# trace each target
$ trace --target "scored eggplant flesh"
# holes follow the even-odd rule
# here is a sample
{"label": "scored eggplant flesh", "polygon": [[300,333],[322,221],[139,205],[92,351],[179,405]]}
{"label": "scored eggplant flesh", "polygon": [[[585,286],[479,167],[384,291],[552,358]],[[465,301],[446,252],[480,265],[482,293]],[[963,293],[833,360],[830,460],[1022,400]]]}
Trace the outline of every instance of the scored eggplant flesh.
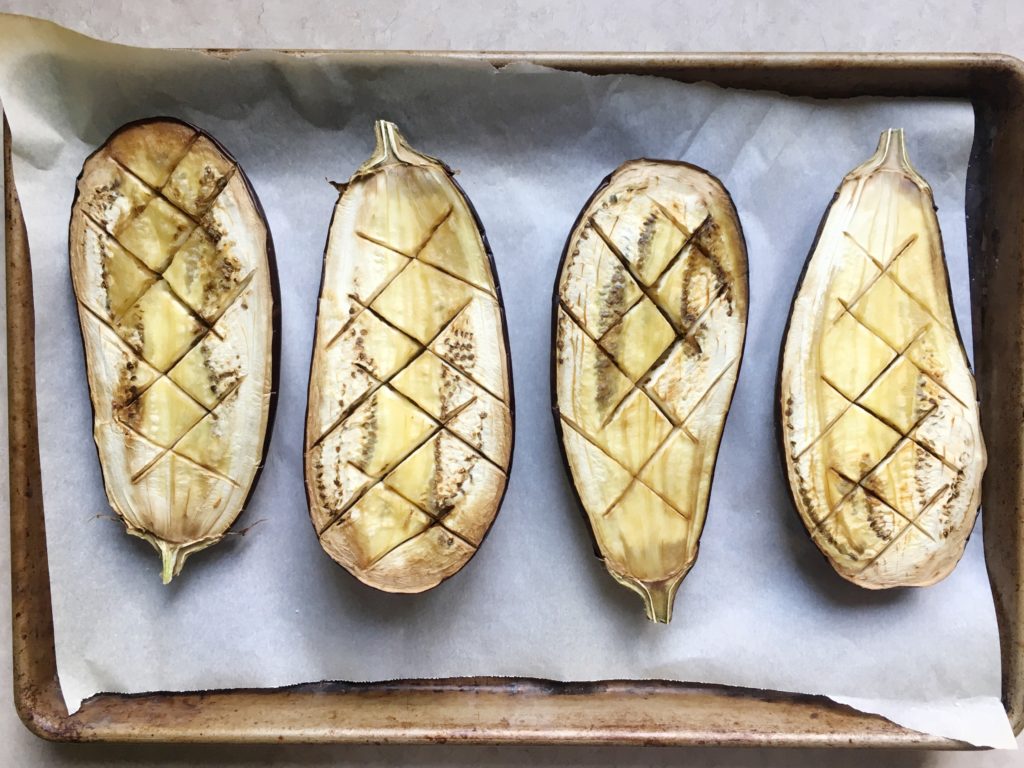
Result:
{"label": "scored eggplant flesh", "polygon": [[377,121],[375,152],[344,187],[334,211],[325,254],[307,406],[305,473],[312,522],[325,552],[362,582],[383,591],[414,593],[428,590],[461,569],[476,552],[495,517],[505,491],[513,441],[512,398],[504,320],[499,289],[483,233],[467,200],[443,163],[412,150],[392,123]]}
{"label": "scored eggplant flesh", "polygon": [[784,462],[795,505],[814,542],[841,576],[863,587],[927,586],[947,577],[961,557],[976,517],[986,457],[980,426],[976,389],[952,311],[943,248],[930,187],[908,162],[902,129],[883,132],[876,154],[845,177],[825,217],[795,297],[782,354],[779,389]]}
{"label": "scored eggplant flesh", "polygon": [[649,620],[669,622],[676,590],[696,559],[720,440],[740,365],[747,314],[747,268],[745,244],[736,211],[724,186],[704,170],[683,163],[636,160],[623,165],[593,194],[570,235],[555,288],[554,398],[563,451],[598,554],[613,578],[642,596]]}
{"label": "scored eggplant flesh", "polygon": [[94,414],[94,433],[108,499],[130,534],[145,539],[161,553],[163,582],[178,574],[188,556],[219,541],[244,507],[261,465],[272,402],[274,305],[269,232],[254,193],[234,160],[207,134],[175,119],[157,118],[123,126],[85,161],[73,204],[69,240],[70,263],[86,357],[88,383]]}

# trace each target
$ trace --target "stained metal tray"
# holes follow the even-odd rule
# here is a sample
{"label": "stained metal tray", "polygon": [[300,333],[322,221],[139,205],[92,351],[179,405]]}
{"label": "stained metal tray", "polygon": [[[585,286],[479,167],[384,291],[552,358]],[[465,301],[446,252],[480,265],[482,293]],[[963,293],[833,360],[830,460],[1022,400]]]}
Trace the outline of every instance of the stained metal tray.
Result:
{"label": "stained metal tray", "polygon": [[[10,164],[10,135],[5,122],[6,245],[14,688],[17,711],[29,729],[43,738],[61,741],[615,743],[622,744],[967,748],[963,743],[907,730],[879,716],[863,714],[820,697],[671,682],[608,681],[597,683],[559,683],[527,679],[485,678],[369,684],[322,683],[270,690],[226,690],[195,693],[101,694],[86,701],[75,715],[67,716],[57,679],[37,436],[34,364],[34,321],[29,249]],[[983,54],[642,54],[462,53],[443,55],[502,64],[523,61],[595,74],[632,73],[811,97],[916,96],[969,98],[976,110],[975,141],[968,176],[967,212],[976,371],[989,461],[983,487],[985,555],[994,595],[1002,650],[1002,698],[1016,734],[1024,727],[1024,476],[1021,422],[1024,415],[1022,356],[1024,296],[1024,63],[1008,56]]]}

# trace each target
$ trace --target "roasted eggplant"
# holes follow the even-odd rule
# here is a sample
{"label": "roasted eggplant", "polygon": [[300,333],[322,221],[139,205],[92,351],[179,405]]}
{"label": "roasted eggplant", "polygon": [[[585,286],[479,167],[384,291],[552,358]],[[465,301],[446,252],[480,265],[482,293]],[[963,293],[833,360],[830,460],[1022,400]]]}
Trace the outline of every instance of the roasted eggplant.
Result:
{"label": "roasted eggplant", "polygon": [[595,550],[614,579],[642,596],[649,620],[669,622],[676,590],[696,560],[721,436],[740,365],[746,325],[748,291],[746,249],[737,213],[724,186],[707,172],[685,163],[638,160],[624,164],[603,182],[583,210],[568,240],[555,286],[553,387],[556,426],[574,487],[594,540]]}
{"label": "roasted eggplant", "polygon": [[418,593],[431,588],[461,569],[476,552],[495,517],[505,491],[513,444],[512,388],[500,291],[482,228],[449,169],[439,161],[412,150],[391,122],[376,122],[377,149],[344,186],[334,211],[326,248],[309,385],[305,449],[305,477],[312,523],[325,551],[363,583],[388,592]]}
{"label": "roasted eggplant", "polygon": [[254,486],[264,454],[273,401],[275,309],[271,238],[260,205],[241,168],[209,134],[177,120],[160,118],[129,124],[116,131],[84,164],[72,209],[69,242],[70,264],[86,357],[88,383],[94,414],[94,433],[108,499],[130,534],[147,540],[161,554],[164,583],[179,573],[188,556],[219,541],[240,513]]}
{"label": "roasted eggplant", "polygon": [[826,213],[794,299],[780,365],[779,398],[783,458],[795,506],[815,543],[842,577],[868,589],[931,585],[949,575],[962,555],[976,518],[986,460],[974,382],[952,310],[942,242],[930,187],[908,162],[902,129],[883,132],[875,155],[845,177]]}

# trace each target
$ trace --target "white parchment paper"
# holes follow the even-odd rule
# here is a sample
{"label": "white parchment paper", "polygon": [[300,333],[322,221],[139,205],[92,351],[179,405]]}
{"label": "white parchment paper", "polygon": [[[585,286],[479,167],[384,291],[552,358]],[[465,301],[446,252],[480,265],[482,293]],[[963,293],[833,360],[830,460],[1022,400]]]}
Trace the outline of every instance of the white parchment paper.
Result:
{"label": "white parchment paper", "polygon": [[[504,675],[570,680],[663,678],[825,694],[923,730],[990,745],[1014,745],[1000,703],[999,646],[978,526],[961,564],[947,580],[929,589],[868,592],[840,580],[811,543],[789,500],[774,437],[773,401],[778,349],[794,287],[821,216],[843,174],[871,155],[881,129],[904,126],[913,162],[935,190],[961,332],[971,339],[964,215],[965,172],[973,133],[973,112],[967,102],[875,99],[812,101],[641,77],[591,77],[523,65],[505,68],[394,56],[332,55],[298,58],[263,52],[229,57],[124,48],[89,40],[49,25],[0,16],[0,93],[13,130],[16,176],[31,243],[37,324],[37,375],[41,456],[59,677],[70,711],[95,692],[269,687],[308,681]],[[345,180],[373,149],[372,119],[395,120],[413,145],[453,166],[487,229],[506,302],[516,394],[516,447],[508,495],[481,553],[459,575],[420,597],[387,595],[363,587],[322,553],[307,516],[301,466],[306,384],[323,248],[336,192],[326,179]],[[163,588],[156,553],[111,522],[91,435],[91,416],[66,251],[67,227],[75,180],[85,157],[125,121],[161,114],[180,116],[210,131],[237,157],[262,200],[276,244],[282,299],[282,375],[273,440],[259,486],[237,527],[261,524],[190,559],[182,576]],[[678,592],[674,622],[668,627],[647,623],[639,599],[614,583],[594,556],[559,459],[549,396],[550,296],[560,253],[571,224],[594,187],[622,161],[640,156],[685,159],[720,176],[737,203],[749,250],[751,297],[746,353],[723,442],[699,561]]]}

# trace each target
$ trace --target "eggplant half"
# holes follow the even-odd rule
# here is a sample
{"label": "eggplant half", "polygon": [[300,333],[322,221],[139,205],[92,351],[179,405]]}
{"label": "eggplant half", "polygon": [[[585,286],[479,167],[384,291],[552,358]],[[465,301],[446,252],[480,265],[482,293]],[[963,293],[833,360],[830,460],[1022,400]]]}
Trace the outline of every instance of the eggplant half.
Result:
{"label": "eggplant half", "polygon": [[89,389],[94,415],[94,436],[109,502],[130,533],[147,541],[160,552],[164,583],[180,572],[188,555],[219,542],[241,511],[254,486],[265,451],[273,395],[275,309],[270,232],[254,192],[234,159],[209,134],[175,119],[156,118],[123,126],[86,160],[79,179],[70,222],[70,265],[85,351]]}
{"label": "eggplant half", "polygon": [[669,622],[676,590],[697,557],[719,445],[740,365],[745,335],[748,295],[746,250],[738,216],[725,187],[706,171],[684,163],[637,160],[625,163],[603,182],[585,207],[569,237],[555,286],[553,386],[556,424],[568,468],[599,556],[613,578],[642,597],[649,620]]}
{"label": "eggplant half", "polygon": [[504,317],[499,287],[483,231],[469,203],[444,164],[411,149],[392,122],[376,122],[376,150],[343,187],[334,211],[325,253],[309,385],[305,446],[305,476],[311,519],[321,545],[334,560],[367,585],[389,592],[417,593],[432,588],[461,569],[476,552],[496,515],[505,491],[513,446],[512,392]]}
{"label": "eggplant half", "polygon": [[869,589],[931,585],[947,576],[961,558],[976,517],[986,461],[975,385],[951,307],[949,282],[931,188],[909,163],[901,129],[884,131],[874,156],[846,175],[826,213],[795,296],[783,347],[779,383],[782,450],[793,501],[812,539],[842,578]]}

